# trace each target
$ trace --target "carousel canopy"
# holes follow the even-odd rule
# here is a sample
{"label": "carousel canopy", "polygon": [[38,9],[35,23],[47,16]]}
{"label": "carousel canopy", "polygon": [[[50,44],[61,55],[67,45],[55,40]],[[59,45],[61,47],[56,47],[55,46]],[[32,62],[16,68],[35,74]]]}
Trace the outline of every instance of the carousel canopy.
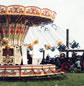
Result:
{"label": "carousel canopy", "polygon": [[26,35],[28,31],[30,26],[43,24],[48,23],[52,23],[55,19],[56,14],[55,12],[50,10],[46,8],[41,9],[41,8],[33,6],[30,6],[26,7],[18,5],[4,6],[0,5],[0,40],[4,39],[2,38],[7,38],[10,42],[11,40],[11,44],[16,44],[20,45],[21,43],[22,42],[23,42]]}

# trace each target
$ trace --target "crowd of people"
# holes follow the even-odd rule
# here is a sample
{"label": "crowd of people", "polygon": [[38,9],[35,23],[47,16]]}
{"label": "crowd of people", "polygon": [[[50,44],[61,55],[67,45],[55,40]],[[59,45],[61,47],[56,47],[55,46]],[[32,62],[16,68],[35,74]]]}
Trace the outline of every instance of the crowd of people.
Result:
{"label": "crowd of people", "polygon": [[[84,53],[81,55],[77,55],[77,53],[73,52],[71,57],[66,57],[65,53],[61,53],[59,57],[53,57],[56,59],[52,60],[54,64],[55,64],[57,68],[61,68],[62,66],[62,64],[66,63],[65,66],[65,68],[68,63],[68,68],[66,68],[70,71],[68,72],[81,72],[84,68]],[[50,60],[51,57],[48,55],[50,54],[47,55],[45,60],[47,61],[45,61],[47,65],[48,64],[50,63],[51,65],[51,58]],[[54,58],[52,58],[52,59],[53,59]]]}

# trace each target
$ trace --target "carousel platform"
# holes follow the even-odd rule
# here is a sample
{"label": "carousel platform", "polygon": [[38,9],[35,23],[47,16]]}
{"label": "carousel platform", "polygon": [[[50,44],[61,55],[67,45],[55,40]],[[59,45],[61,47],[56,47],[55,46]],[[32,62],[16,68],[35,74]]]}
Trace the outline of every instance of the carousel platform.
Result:
{"label": "carousel platform", "polygon": [[30,77],[38,77],[36,78],[40,77],[44,76],[42,77],[47,76],[45,77],[53,76],[62,75],[65,73],[60,71],[61,70],[56,69],[56,66],[54,65],[19,65],[21,66],[15,65],[17,66],[11,65],[0,65],[0,78],[5,78],[9,77],[13,78],[11,77],[15,78],[13,77],[17,78],[16,77],[20,78],[25,77],[25,78]]}

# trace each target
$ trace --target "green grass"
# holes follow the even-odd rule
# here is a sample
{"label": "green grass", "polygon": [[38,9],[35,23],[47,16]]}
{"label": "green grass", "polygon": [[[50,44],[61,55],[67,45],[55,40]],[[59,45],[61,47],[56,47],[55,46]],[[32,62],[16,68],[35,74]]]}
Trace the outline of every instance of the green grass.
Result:
{"label": "green grass", "polygon": [[66,79],[59,77],[62,79],[56,80],[58,79],[50,80],[52,79],[48,80],[50,79],[44,80],[38,80],[30,81],[32,80],[20,81],[21,80],[15,81],[13,81],[9,80],[11,81],[7,81],[1,80],[0,82],[0,86],[84,86],[84,73],[68,73],[66,74],[67,78]]}

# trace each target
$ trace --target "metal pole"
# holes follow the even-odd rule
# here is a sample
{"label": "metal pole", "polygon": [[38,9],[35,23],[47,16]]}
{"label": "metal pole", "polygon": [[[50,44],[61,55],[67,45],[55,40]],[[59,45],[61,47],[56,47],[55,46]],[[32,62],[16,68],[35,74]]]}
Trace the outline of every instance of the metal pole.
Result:
{"label": "metal pole", "polygon": [[[66,32],[66,46],[68,50],[69,48],[69,29],[67,29]],[[69,56],[69,52],[67,50],[66,55],[67,59]]]}

